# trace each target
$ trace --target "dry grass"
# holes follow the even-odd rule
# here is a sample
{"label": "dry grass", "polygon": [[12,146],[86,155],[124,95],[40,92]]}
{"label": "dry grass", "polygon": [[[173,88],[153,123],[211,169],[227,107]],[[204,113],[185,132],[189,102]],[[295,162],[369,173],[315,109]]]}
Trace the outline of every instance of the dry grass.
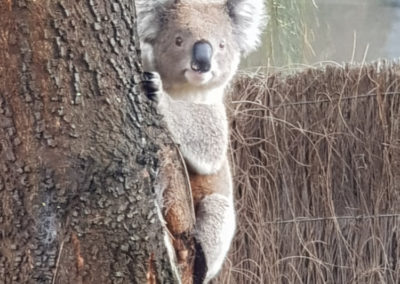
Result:
{"label": "dry grass", "polygon": [[312,68],[287,76],[278,73],[251,77],[247,75],[240,76],[237,81],[231,106],[232,118],[232,157],[234,166],[236,189],[236,206],[238,214],[238,229],[229,258],[221,275],[214,283],[400,283],[400,64],[377,63],[365,66],[329,66],[322,68]]}

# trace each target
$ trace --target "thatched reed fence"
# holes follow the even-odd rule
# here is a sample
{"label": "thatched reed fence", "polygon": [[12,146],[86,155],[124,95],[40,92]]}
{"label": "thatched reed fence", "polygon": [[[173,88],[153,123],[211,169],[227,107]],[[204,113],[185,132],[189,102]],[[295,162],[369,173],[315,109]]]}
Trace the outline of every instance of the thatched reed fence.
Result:
{"label": "thatched reed fence", "polygon": [[232,249],[224,270],[215,283],[400,283],[400,64],[390,63],[377,63],[366,66],[330,66],[318,69],[310,69],[291,75],[273,74],[251,77],[244,75],[238,78],[231,105],[232,119],[232,157],[234,166],[236,189],[236,206],[238,214],[238,229]]}

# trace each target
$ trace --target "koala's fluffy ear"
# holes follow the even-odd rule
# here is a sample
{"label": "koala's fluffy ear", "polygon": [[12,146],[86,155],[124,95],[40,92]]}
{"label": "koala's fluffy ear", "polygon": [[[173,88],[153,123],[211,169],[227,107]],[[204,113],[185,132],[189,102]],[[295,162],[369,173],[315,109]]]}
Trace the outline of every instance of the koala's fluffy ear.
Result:
{"label": "koala's fluffy ear", "polygon": [[156,38],[162,24],[163,15],[166,9],[167,9],[179,1],[180,0],[136,0],[137,22],[137,26],[140,40],[145,43],[149,43],[153,42]]}
{"label": "koala's fluffy ear", "polygon": [[233,22],[234,34],[243,54],[246,55],[250,52],[257,48],[260,42],[260,37],[263,30],[267,23],[268,18],[267,18],[265,9],[264,0],[227,0],[227,4],[230,17],[231,17]]}

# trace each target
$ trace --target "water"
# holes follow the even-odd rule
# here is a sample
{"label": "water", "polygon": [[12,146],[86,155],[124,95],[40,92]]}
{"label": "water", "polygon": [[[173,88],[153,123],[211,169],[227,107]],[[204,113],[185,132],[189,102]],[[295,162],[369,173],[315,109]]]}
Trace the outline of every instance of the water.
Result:
{"label": "water", "polygon": [[[271,26],[264,36],[264,40],[262,48],[246,60],[243,67],[247,69],[265,65],[282,66],[290,64],[312,64],[323,61],[350,62],[372,61],[381,58],[400,58],[400,0],[315,0],[316,7],[312,5],[303,6],[301,11],[295,15],[299,30],[292,29],[292,35],[279,28],[274,32],[282,35],[279,40],[283,42],[277,50],[271,50]],[[288,45],[293,45],[293,47],[285,49]],[[282,4],[286,0],[280,0]]]}

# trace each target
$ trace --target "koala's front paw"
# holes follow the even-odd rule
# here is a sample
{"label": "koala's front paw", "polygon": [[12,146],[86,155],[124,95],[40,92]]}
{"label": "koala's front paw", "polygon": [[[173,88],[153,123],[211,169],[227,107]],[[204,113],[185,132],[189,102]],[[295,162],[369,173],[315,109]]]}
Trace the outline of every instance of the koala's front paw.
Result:
{"label": "koala's front paw", "polygon": [[147,95],[150,99],[158,103],[160,100],[163,91],[162,90],[162,82],[160,76],[157,72],[144,72],[143,75],[143,80],[142,82]]}

